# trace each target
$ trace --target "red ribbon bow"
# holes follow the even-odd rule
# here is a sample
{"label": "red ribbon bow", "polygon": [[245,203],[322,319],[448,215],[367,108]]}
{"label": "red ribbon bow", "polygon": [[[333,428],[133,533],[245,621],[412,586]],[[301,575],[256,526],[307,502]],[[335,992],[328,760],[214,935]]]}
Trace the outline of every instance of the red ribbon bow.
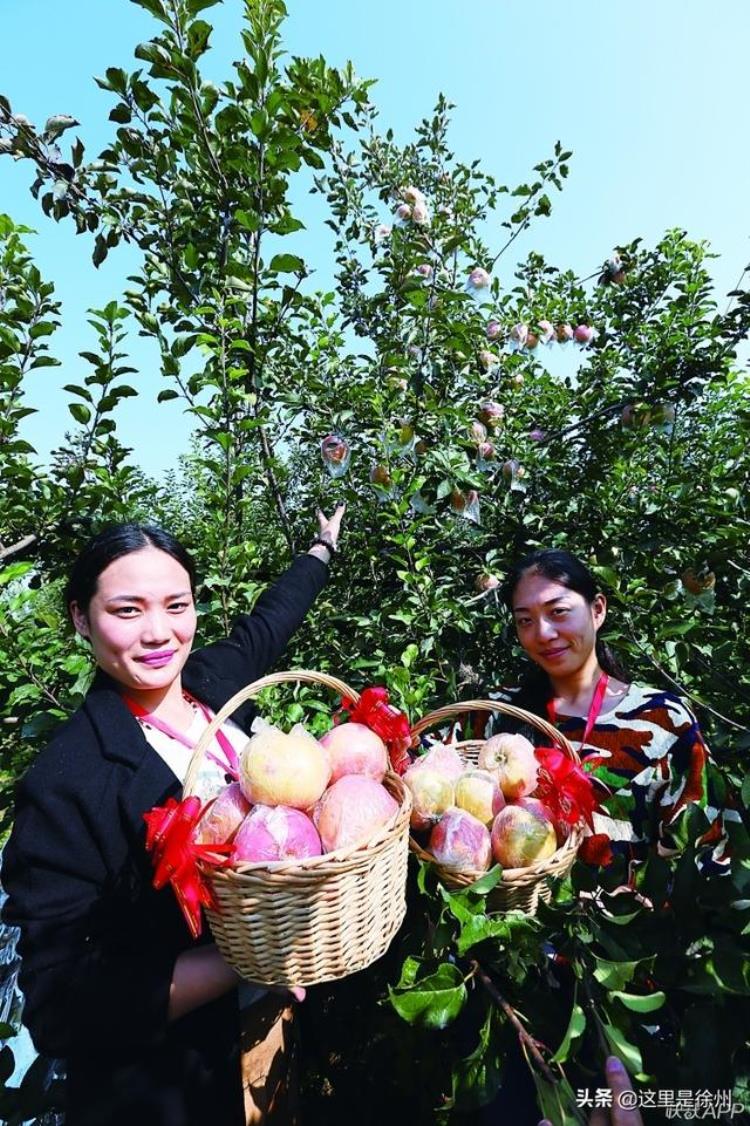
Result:
{"label": "red ribbon bow", "polygon": [[376,733],[386,743],[392,769],[402,775],[411,763],[408,751],[412,744],[413,740],[408,719],[404,713],[389,703],[389,694],[386,688],[379,686],[365,688],[358,703],[348,698],[343,698],[340,710],[334,718],[335,723],[345,722],[341,717],[345,714],[348,721],[364,724]]}
{"label": "red ribbon bow", "polygon": [[232,845],[200,845],[195,842],[195,830],[205,810],[197,796],[191,796],[179,802],[171,797],[163,807],[155,807],[143,815],[147,826],[146,849],[152,852],[155,871],[153,885],[158,891],[170,882],[193,938],[198,938],[202,928],[201,907],[218,908],[217,902],[198,865],[198,860],[220,867],[229,863],[228,856],[223,859],[218,854],[229,853]]}
{"label": "red ribbon bow", "polygon": [[555,747],[537,747],[535,753],[540,766],[537,790],[535,794],[550,810],[554,818],[573,826],[583,820],[593,829],[593,812],[599,805],[592,780],[583,768]]}
{"label": "red ribbon bow", "polygon": [[603,833],[596,833],[584,838],[578,854],[583,863],[599,866],[608,866],[614,858],[610,837]]}

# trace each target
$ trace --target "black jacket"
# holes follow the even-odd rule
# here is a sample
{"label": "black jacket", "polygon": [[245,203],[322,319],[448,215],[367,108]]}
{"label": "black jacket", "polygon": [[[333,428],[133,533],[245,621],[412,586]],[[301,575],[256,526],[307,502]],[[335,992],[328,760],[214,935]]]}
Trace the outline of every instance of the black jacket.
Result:
{"label": "black jacket", "polygon": [[[244,1122],[238,1060],[238,1011],[235,991],[167,1024],[168,996],[175,958],[193,943],[171,890],[153,891],[151,861],[145,851],[143,812],[180,793],[180,783],[148,742],[111,681],[100,673],[79,710],[60,729],[23,778],[18,789],[14,828],[4,851],[2,877],[8,895],[3,918],[20,928],[21,988],[25,996],[24,1018],[38,1051],[67,1060],[68,1126],[237,1126]],[[192,653],[183,671],[183,686],[215,710],[241,687],[264,674],[279,657],[327,579],[326,565],[310,555],[296,559],[289,570],[259,599],[252,613],[240,619],[227,639]],[[233,717],[247,729],[255,711],[247,707]]]}

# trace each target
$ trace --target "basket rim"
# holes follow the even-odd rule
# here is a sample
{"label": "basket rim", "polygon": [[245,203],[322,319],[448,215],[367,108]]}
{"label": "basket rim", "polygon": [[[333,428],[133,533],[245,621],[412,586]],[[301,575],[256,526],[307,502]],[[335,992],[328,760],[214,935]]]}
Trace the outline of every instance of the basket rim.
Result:
{"label": "basket rim", "polygon": [[[546,720],[526,710],[499,700],[473,699],[444,706],[434,710],[411,726],[412,737],[417,738],[438,722],[473,711],[498,712],[512,716],[537,728],[558,744],[576,765],[580,765],[580,756],[569,740],[553,725]],[[464,744],[470,742],[482,742],[486,740],[463,740]]]}

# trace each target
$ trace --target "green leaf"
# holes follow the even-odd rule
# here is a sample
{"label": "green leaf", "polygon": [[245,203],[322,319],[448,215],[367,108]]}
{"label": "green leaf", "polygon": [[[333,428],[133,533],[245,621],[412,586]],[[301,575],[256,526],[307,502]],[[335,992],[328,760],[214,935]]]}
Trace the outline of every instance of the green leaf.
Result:
{"label": "green leaf", "polygon": [[305,228],[304,222],[290,215],[286,215],[271,225],[270,229],[274,233],[282,235],[292,233]]}
{"label": "green leaf", "polygon": [[637,968],[644,960],[630,961],[611,961],[597,957],[594,972],[595,979],[606,988],[610,990],[616,990],[621,989],[632,981]]}
{"label": "green leaf", "polygon": [[89,403],[93,403],[93,398],[90,391],[86,388],[75,384],[65,384],[63,389],[83,399]]}
{"label": "green leaf", "polygon": [[269,130],[269,122],[268,115],[264,109],[258,109],[251,114],[250,123],[251,129],[257,138],[262,141],[268,136]]}
{"label": "green leaf", "polygon": [[34,570],[34,564],[30,562],[16,562],[3,569],[0,573],[0,586],[5,585],[18,579],[22,578]]}
{"label": "green leaf", "polygon": [[574,1091],[566,1077],[562,1074],[556,1083],[550,1083],[536,1068],[531,1068],[531,1073],[537,1092],[539,1114],[557,1126],[587,1126],[588,1116],[578,1106]]}
{"label": "green leaf", "polygon": [[592,565],[591,570],[609,586],[614,591],[619,591],[620,587],[620,579],[617,573],[611,567],[600,565]]}
{"label": "green leaf", "polygon": [[68,404],[68,408],[71,414],[76,421],[83,425],[87,425],[90,421],[91,417],[91,412],[87,406],[82,403],[76,403],[78,402]]}
{"label": "green leaf", "polygon": [[108,247],[106,239],[103,235],[99,234],[96,237],[94,250],[92,257],[93,264],[97,267],[106,259],[108,252]]}
{"label": "green leaf", "polygon": [[278,254],[273,257],[268,267],[270,271],[278,272],[301,273],[305,271],[305,264],[302,258],[291,254]]}
{"label": "green leaf", "polygon": [[170,21],[165,11],[164,5],[158,0],[132,0],[133,3],[147,11],[161,22],[169,25]]}
{"label": "green leaf", "polygon": [[189,25],[188,32],[188,53],[194,58],[198,57],[206,51],[212,30],[212,26],[207,21],[201,20],[196,20]]}
{"label": "green leaf", "polygon": [[241,209],[237,209],[235,213],[235,218],[240,227],[250,232],[256,232],[260,225],[260,218],[256,213]]}
{"label": "green leaf", "polygon": [[457,1111],[471,1111],[489,1103],[501,1086],[505,1053],[505,1048],[498,1027],[500,1019],[494,1006],[490,1005],[481,1028],[477,1045],[473,1052],[467,1057],[457,1060],[453,1067],[452,1082],[453,1105]]}
{"label": "green leaf", "polygon": [[160,391],[157,397],[157,402],[159,403],[179,398],[178,392],[172,389],[167,389]]}
{"label": "green leaf", "polygon": [[106,69],[106,82],[101,80],[96,80],[99,84],[111,89],[116,93],[124,96],[127,90],[127,76],[125,71],[119,68],[111,67]]}
{"label": "green leaf", "polygon": [[503,871],[501,865],[495,864],[488,872],[466,888],[466,892],[479,896],[484,896],[494,889],[501,880]]}
{"label": "green leaf", "polygon": [[119,103],[110,111],[109,118],[113,122],[121,124],[129,124],[132,119],[132,112],[129,106],[125,103]]}
{"label": "green leaf", "polygon": [[389,988],[390,1000],[396,1011],[407,1023],[429,1029],[443,1029],[455,1020],[466,1002],[467,992],[462,974],[454,964],[444,963],[432,974],[415,983],[413,987],[403,993]]}
{"label": "green leaf", "polygon": [[640,1013],[648,1013],[653,1012],[662,1007],[666,999],[666,994],[660,991],[656,991],[649,995],[638,995],[630,994],[615,990],[611,994],[612,997],[616,998],[627,1008],[632,1011]]}
{"label": "green leaf", "polygon": [[582,1007],[574,1001],[568,1026],[562,1041],[551,1061],[558,1063],[564,1063],[568,1058],[571,1046],[583,1033],[586,1027],[586,1017]]}
{"label": "green leaf", "polygon": [[457,951],[459,956],[463,956],[473,947],[488,939],[495,938],[508,938],[508,928],[507,924],[502,916],[491,916],[480,914],[468,918],[462,925],[457,942]]}
{"label": "green leaf", "polygon": [[549,197],[544,193],[538,200],[535,213],[541,216],[550,216],[552,207]]}
{"label": "green leaf", "polygon": [[413,956],[408,956],[403,963],[401,974],[396,989],[406,989],[412,986],[415,982],[418,974],[423,964],[422,960]]}
{"label": "green leaf", "polygon": [[603,1028],[613,1054],[619,1057],[631,1073],[637,1075],[642,1073],[643,1067],[641,1052],[637,1046],[628,1041],[624,1033],[615,1025],[610,1025],[603,1021]]}

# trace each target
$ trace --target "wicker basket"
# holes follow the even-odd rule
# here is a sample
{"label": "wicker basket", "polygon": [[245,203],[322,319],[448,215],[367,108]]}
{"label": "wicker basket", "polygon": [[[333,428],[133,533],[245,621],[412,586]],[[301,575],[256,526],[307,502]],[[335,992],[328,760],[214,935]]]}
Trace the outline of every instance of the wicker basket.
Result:
{"label": "wicker basket", "polygon": [[[487,896],[487,909],[493,912],[519,910],[527,914],[535,914],[540,898],[547,902],[551,896],[550,877],[563,878],[572,867],[582,836],[580,829],[576,827],[552,856],[524,868],[504,869],[500,881]],[[570,742],[546,720],[517,707],[497,701],[471,700],[438,709],[426,716],[412,728],[413,736],[418,737],[441,722],[472,712],[504,713],[535,727],[546,735],[578,764],[581,760]],[[458,872],[437,863],[431,854],[411,836],[410,847],[421,860],[432,862],[442,882],[451,889],[465,889],[487,873],[483,871]],[[472,739],[455,743],[456,748],[468,766],[476,766],[479,750],[485,740]]]}
{"label": "wicker basket", "polygon": [[[270,985],[305,986],[342,978],[366,967],[384,954],[400,926],[406,910],[405,892],[408,858],[408,832],[411,803],[410,793],[396,774],[388,773],[383,784],[400,805],[394,819],[365,845],[350,847],[310,859],[267,863],[240,863],[221,869],[205,866],[203,871],[220,908],[206,912],[215,941],[224,958],[247,980]],[[184,787],[185,797],[192,792],[203,756],[220,725],[241,705],[267,687],[289,682],[319,684],[356,702],[359,695],[338,679],[323,673],[296,670],[267,675],[239,691],[215,716],[194,749]]]}

